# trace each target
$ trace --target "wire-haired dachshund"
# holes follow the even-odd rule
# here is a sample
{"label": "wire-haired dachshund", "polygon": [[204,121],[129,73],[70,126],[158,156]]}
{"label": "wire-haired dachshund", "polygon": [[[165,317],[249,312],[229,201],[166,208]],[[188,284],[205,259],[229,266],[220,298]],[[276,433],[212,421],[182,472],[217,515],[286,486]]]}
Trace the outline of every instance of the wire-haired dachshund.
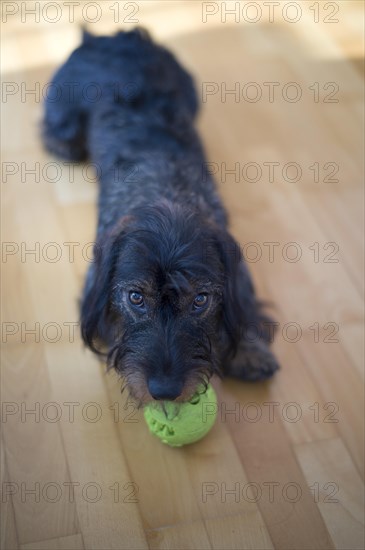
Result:
{"label": "wire-haired dachshund", "polygon": [[227,230],[227,215],[207,165],[201,142],[193,124],[199,104],[193,80],[168,50],[155,44],[144,30],[136,29],[109,37],[84,34],[82,43],[53,77],[50,88],[56,92],[45,100],[43,137],[46,148],[64,159],[75,161],[90,160],[97,169],[100,182],[98,222],[93,261],[88,272],[81,304],[81,328],[84,341],[96,354],[106,354],[108,363],[122,375],[130,394],[141,404],[154,400],[188,400],[200,384],[206,385],[213,374],[251,381],[267,379],[278,369],[278,363],[269,349],[272,338],[272,324],[256,298],[252,282],[238,245]]}

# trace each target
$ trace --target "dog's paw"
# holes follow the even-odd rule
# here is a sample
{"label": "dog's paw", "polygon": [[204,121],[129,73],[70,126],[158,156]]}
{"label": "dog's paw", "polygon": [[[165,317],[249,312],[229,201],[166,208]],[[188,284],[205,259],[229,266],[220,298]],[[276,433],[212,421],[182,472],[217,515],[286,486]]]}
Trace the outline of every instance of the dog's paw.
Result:
{"label": "dog's paw", "polygon": [[251,342],[241,341],[236,354],[226,367],[225,372],[227,376],[250,382],[261,381],[271,378],[276,371],[280,368],[278,362],[266,343],[261,340]]}

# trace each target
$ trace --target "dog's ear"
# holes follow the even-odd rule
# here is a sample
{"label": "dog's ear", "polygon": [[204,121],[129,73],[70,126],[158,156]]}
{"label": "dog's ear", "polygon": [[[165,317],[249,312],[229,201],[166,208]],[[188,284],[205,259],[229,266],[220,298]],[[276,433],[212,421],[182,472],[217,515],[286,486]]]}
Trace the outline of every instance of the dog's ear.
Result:
{"label": "dog's ear", "polygon": [[117,260],[119,256],[123,240],[128,231],[131,220],[131,216],[125,216],[115,225],[111,231],[99,238],[94,247],[94,261],[89,270],[87,276],[83,296],[81,303],[81,331],[82,337],[85,343],[90,349],[96,353],[101,353],[102,346],[108,343],[108,337],[110,338],[111,323],[110,298],[113,277]]}
{"label": "dog's ear", "polygon": [[251,327],[261,331],[261,325],[263,318],[260,311],[261,307],[255,296],[255,290],[250,275],[238,244],[226,231],[219,238],[218,242],[221,260],[224,268],[225,278],[225,284],[223,298],[223,323],[224,335],[229,342],[231,349],[235,352],[241,339],[243,339],[245,332]]}

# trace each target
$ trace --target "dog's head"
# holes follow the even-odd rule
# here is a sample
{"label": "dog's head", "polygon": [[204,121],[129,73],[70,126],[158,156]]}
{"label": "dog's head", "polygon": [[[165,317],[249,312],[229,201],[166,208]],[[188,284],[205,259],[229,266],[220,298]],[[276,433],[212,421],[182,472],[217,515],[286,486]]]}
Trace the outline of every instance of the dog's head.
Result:
{"label": "dog's head", "polygon": [[199,214],[167,202],[163,202],[156,205],[142,208],[121,220],[110,233],[100,238],[95,250],[95,260],[87,282],[82,305],[82,335],[87,345],[96,352],[106,347],[109,364],[124,376],[130,393],[141,402],[151,399],[188,399],[200,383],[206,383],[213,373],[220,373],[223,354],[237,345],[241,331],[245,308],[251,307],[249,301],[251,292],[247,292],[247,301],[242,291],[245,282],[242,276],[242,262],[238,246],[225,230],[203,220]]}

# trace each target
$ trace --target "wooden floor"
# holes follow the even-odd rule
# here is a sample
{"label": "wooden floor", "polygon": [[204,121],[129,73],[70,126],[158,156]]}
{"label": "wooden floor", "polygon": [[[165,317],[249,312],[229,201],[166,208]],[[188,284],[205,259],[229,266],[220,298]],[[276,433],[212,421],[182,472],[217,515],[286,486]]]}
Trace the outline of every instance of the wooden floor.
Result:
{"label": "wooden floor", "polygon": [[[201,90],[207,93],[198,124],[223,198],[231,216],[232,231],[246,253],[260,296],[273,302],[279,329],[275,349],[283,368],[270,384],[216,383],[220,410],[215,427],[202,442],[180,449],[167,448],[150,436],[139,411],[121,399],[119,381],[82,348],[77,327],[77,303],[94,236],[96,187],[91,170],[59,164],[42,150],[38,130],[42,107],[38,97],[24,92],[43,87],[56,66],[78,42],[78,26],[61,19],[57,24],[11,16],[3,27],[3,68],[8,94],[3,104],[3,163],[2,208],[3,263],[2,462],[2,549],[96,549],[364,549],[363,511],[364,436],[363,263],[363,93],[361,68],[363,20],[362,2],[340,2],[322,3],[300,2],[302,14],[296,24],[284,20],[282,1],[272,23],[264,7],[261,21],[249,23],[255,12],[240,12],[237,24],[231,15],[222,23],[222,3],[211,3],[209,9],[219,11],[202,22],[203,5],[197,2],[137,2],[126,8],[126,15],[138,6],[137,20],[174,51],[196,76]],[[134,26],[127,22],[113,24],[112,2],[102,2],[102,19],[88,27],[98,33]],[[228,91],[238,85],[239,97],[224,95],[224,85]]]}

